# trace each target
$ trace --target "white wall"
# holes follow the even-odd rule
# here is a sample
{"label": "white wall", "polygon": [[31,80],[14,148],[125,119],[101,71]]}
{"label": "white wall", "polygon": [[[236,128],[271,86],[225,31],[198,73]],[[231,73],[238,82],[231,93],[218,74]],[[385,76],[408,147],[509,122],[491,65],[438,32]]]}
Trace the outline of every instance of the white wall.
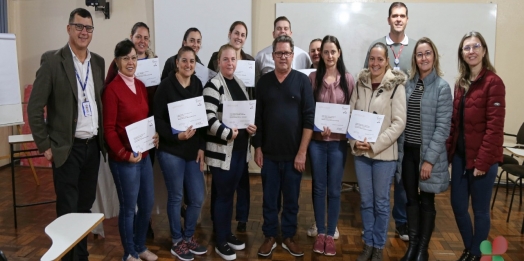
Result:
{"label": "white wall", "polygon": [[155,48],[159,57],[160,62],[163,66],[166,60],[177,53],[182,44],[184,32],[191,27],[195,27],[199,29],[202,35],[202,45],[198,55],[204,65],[207,66],[213,52],[219,51],[220,46],[229,42],[227,37],[230,27],[233,22],[238,20],[246,23],[248,30],[248,35],[243,48],[244,52],[251,54],[252,35],[251,26],[251,1],[243,0],[222,0],[218,1],[200,0],[156,0],[154,3],[155,22],[156,32],[155,37],[156,41]]}
{"label": "white wall", "polygon": [[[66,26],[69,13],[76,7],[85,7],[85,0],[8,0],[9,32],[17,34],[18,39],[17,44],[21,87],[33,83],[41,54],[47,50],[60,48],[66,44],[67,40]],[[524,0],[492,0],[480,2],[487,3],[494,3],[498,5],[496,48],[496,58],[495,65],[506,86],[507,112],[505,126],[505,132],[516,133],[524,120],[521,114],[523,107],[524,88],[522,88],[521,63],[519,57],[520,51],[524,49],[524,19],[522,15],[524,8]],[[153,0],[111,0],[112,8],[111,19],[105,21],[101,12],[94,12],[94,8],[88,8],[94,15],[95,32],[90,49],[106,58],[106,67],[109,65],[113,50],[117,42],[129,36],[131,27],[136,21],[142,21],[150,26],[154,46],[155,33],[153,15]],[[249,33],[252,37],[252,52],[253,56],[272,41],[273,22],[276,12],[275,4],[282,2],[288,3],[295,2],[361,2],[357,1],[310,0],[252,0],[252,29]],[[8,155],[7,134],[8,130],[0,128],[0,155]],[[445,0],[411,0],[416,3],[448,3],[457,1]],[[464,3],[478,3],[480,0],[460,0]],[[369,0],[368,2],[394,2],[381,0]],[[205,15],[198,15],[194,19],[205,19]],[[441,19],[448,19],[447,14],[443,13]],[[294,30],[294,34],[301,33]],[[204,35],[204,42],[212,39],[207,40]]]}
{"label": "white wall", "polygon": [[[522,88],[522,76],[519,55],[521,50],[524,50],[524,18],[521,11],[524,10],[524,1],[520,0],[492,0],[488,1],[470,0],[462,0],[458,1],[450,0],[411,0],[406,3],[409,9],[410,3],[490,3],[497,4],[497,20],[495,50],[496,54],[495,65],[498,74],[504,81],[506,88],[506,107],[505,130],[507,132],[516,134],[519,128],[524,121],[521,112],[524,109],[522,101],[524,94],[524,88]],[[363,2],[360,0],[253,0],[253,47],[254,53],[262,49],[270,44],[272,40],[273,23],[276,13],[275,3],[300,3],[349,2]],[[389,3],[394,2],[393,0],[366,0],[365,2]],[[450,19],[449,13],[446,12],[441,14],[441,19]],[[385,18],[377,19],[382,22],[387,30],[387,23]],[[450,39],[450,41],[456,42],[461,39]],[[293,31],[294,35],[301,32]],[[320,17],[326,14],[319,14]],[[432,12],[431,9],[426,12]],[[383,15],[387,17],[387,13]],[[407,29],[409,31],[409,23]]]}

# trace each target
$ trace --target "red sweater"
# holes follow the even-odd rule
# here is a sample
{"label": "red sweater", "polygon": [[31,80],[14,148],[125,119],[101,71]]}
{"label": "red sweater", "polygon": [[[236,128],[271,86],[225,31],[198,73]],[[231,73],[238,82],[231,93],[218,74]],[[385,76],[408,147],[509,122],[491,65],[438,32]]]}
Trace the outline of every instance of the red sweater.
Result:
{"label": "red sweater", "polygon": [[[108,86],[115,78],[118,74],[118,69],[114,60],[113,60],[109,67],[106,77],[105,81],[105,85]],[[153,102],[154,96],[158,87],[158,85],[154,86],[151,86],[146,88],[147,91],[148,101],[149,108],[153,108]],[[152,116],[153,114],[153,109],[151,109],[150,114],[147,116]]]}
{"label": "red sweater", "polygon": [[[109,147],[108,153],[110,159],[117,161],[128,161],[132,153],[132,151],[125,127],[131,124],[144,119],[148,117],[149,110],[147,93],[145,85],[139,80],[135,78],[136,94],[132,92],[118,73],[112,82],[107,86],[102,96],[103,108],[104,137]],[[142,157],[146,157],[148,152],[143,152]]]}
{"label": "red sweater", "polygon": [[[484,68],[479,74],[476,80],[472,83],[467,92],[461,87],[455,86],[455,91],[453,105],[453,111],[450,134],[447,143],[448,158],[451,162],[456,149],[459,132],[460,124],[463,124],[464,130],[465,149],[466,159],[466,169],[471,169],[475,168],[484,171],[489,170],[490,166],[503,160],[503,150],[505,107],[505,87],[503,81],[494,73]],[[464,94],[465,103],[464,108],[463,122],[460,122],[460,104]]]}

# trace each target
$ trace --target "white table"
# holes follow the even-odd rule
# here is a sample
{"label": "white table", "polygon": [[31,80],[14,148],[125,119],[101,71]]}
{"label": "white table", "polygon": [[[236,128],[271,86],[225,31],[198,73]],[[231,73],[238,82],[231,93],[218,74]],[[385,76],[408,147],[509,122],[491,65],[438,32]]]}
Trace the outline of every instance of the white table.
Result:
{"label": "white table", "polygon": [[59,217],[52,222],[45,228],[45,232],[52,240],[52,246],[41,258],[42,261],[53,260],[58,260],[66,254],[70,250],[95,227],[103,221],[104,215],[100,213],[70,213]]}
{"label": "white table", "polygon": [[524,157],[524,149],[516,148],[505,148],[513,154],[520,157]]}

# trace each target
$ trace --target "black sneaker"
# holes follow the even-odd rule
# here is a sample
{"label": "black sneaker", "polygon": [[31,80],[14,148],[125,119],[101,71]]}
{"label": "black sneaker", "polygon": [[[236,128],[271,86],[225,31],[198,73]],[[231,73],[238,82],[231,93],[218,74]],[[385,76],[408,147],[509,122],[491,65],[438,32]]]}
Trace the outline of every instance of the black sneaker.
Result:
{"label": "black sneaker", "polygon": [[194,258],[193,254],[192,254],[184,241],[183,240],[175,244],[171,247],[171,253],[179,259],[183,261],[190,261],[194,259]]}
{"label": "black sneaker", "polygon": [[407,223],[401,225],[396,227],[396,232],[399,236],[401,240],[405,241],[409,241],[408,228],[408,227]]}
{"label": "black sneaker", "polygon": [[185,241],[185,244],[187,244],[187,247],[192,254],[198,255],[202,255],[206,253],[207,252],[207,248],[204,246],[199,244],[194,237],[191,237],[189,241]]}
{"label": "black sneaker", "polygon": [[215,252],[221,257],[225,260],[234,260],[236,259],[236,255],[235,251],[233,251],[228,243],[224,243],[215,246]]}
{"label": "black sneaker", "polygon": [[237,227],[237,231],[240,232],[246,232],[246,224],[248,223],[244,222],[240,222],[239,220]]}
{"label": "black sneaker", "polygon": [[227,239],[227,243],[232,249],[237,250],[243,250],[245,247],[245,243],[237,238],[234,234],[230,234]]}

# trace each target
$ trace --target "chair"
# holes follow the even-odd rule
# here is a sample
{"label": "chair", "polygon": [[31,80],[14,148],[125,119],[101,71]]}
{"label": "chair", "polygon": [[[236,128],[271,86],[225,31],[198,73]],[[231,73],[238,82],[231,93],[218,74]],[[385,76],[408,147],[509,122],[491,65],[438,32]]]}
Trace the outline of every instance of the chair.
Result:
{"label": "chair", "polygon": [[509,220],[512,208],[516,187],[519,186],[520,192],[520,205],[522,205],[522,180],[524,177],[524,167],[523,165],[513,164],[509,164],[507,165],[503,165],[502,167],[503,171],[505,171],[510,174],[516,177],[515,179],[509,178],[508,181],[510,181],[514,183],[514,185],[511,199],[508,213],[507,222],[509,222]]}
{"label": "chair", "polygon": [[[496,187],[496,190],[493,199],[491,207],[491,209],[493,209],[500,183],[501,178],[505,172],[506,180],[506,196],[508,195],[509,189],[509,184],[510,180],[509,177],[508,172],[504,170],[503,166],[509,164],[519,164],[518,160],[513,157],[513,155],[508,155],[504,154],[503,156],[503,160],[499,165],[502,169],[498,176],[497,174],[498,180]],[[519,129],[517,135],[504,132],[504,136],[515,137],[516,139],[516,144],[512,144],[507,146],[503,145],[504,148],[512,147],[516,147],[518,148],[524,146],[524,122]]]}
{"label": "chair", "polygon": [[[498,181],[496,187],[496,191],[495,191],[491,207],[492,211],[494,206],[494,205],[498,191],[501,179],[501,178],[505,172],[506,174],[506,195],[508,195],[509,187],[509,177],[508,172],[503,169],[502,169],[500,173],[498,175]],[[501,168],[505,165],[512,164],[512,165],[516,164],[518,165],[519,164],[518,160],[514,158],[511,156],[504,154],[503,157],[503,161],[499,163],[499,167],[501,167]]]}

